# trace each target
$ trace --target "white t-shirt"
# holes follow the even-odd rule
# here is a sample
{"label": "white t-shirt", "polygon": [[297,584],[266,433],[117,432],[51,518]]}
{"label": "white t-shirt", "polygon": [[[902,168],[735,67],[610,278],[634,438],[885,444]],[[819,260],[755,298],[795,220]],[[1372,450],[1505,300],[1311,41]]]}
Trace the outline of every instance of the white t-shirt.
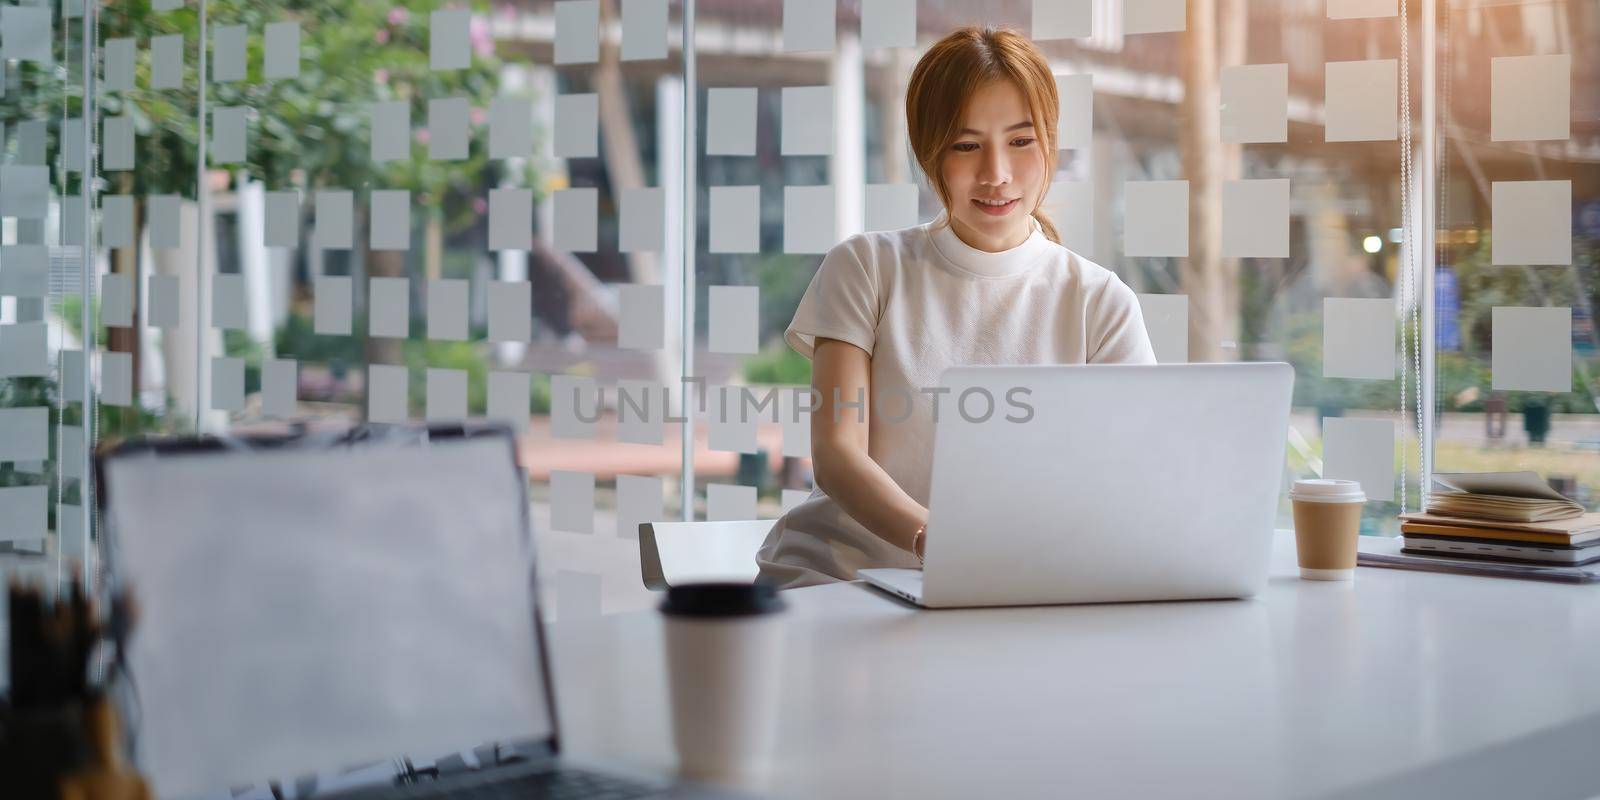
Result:
{"label": "white t-shirt", "polygon": [[[964,243],[941,216],[932,222],[907,229],[853,235],[829,250],[801,301],[784,337],[795,350],[810,359],[818,336],[858,345],[871,356],[868,455],[917,502],[927,506],[931,471],[934,402],[948,415],[954,399],[924,391],[938,386],[947,367],[970,364],[1156,363],[1135,293],[1112,272],[1049,240],[1036,225],[1024,243],[1003,252],[983,252]],[[915,556],[870,532],[818,489],[778,520],[757,555],[762,578],[784,589],[853,578],[858,568],[918,566]],[[913,401],[906,419],[906,397]]]}

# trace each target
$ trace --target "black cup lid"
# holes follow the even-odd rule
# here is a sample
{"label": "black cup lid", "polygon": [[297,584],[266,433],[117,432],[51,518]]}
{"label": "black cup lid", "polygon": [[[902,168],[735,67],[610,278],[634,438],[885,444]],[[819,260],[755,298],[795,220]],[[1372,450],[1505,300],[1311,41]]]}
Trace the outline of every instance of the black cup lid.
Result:
{"label": "black cup lid", "polygon": [[671,587],[659,608],[662,613],[669,616],[706,618],[751,616],[775,613],[784,610],[785,605],[771,585],[757,582],[753,584],[731,583],[694,583]]}

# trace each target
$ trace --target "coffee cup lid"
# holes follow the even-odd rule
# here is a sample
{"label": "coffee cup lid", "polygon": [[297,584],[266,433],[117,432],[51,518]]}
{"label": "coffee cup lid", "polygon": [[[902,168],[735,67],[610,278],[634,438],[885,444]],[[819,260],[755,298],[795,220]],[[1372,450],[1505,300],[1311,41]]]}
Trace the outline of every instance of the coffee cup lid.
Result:
{"label": "coffee cup lid", "polygon": [[1290,496],[1292,500],[1333,503],[1364,502],[1366,498],[1359,482],[1351,480],[1318,478],[1295,481]]}
{"label": "coffee cup lid", "polygon": [[753,616],[784,611],[785,605],[772,585],[758,582],[753,584],[709,582],[687,584],[671,587],[659,608],[662,613],[669,616],[707,618]]}

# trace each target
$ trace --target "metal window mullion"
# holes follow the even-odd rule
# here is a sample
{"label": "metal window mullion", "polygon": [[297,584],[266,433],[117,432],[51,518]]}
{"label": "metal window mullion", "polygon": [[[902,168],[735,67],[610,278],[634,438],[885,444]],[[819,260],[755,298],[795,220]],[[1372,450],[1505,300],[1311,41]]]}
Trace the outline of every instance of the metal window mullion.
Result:
{"label": "metal window mullion", "polygon": [[[696,257],[697,247],[697,175],[695,158],[697,151],[697,77],[694,35],[696,0],[683,0],[681,30],[684,67],[683,118],[684,132],[681,156],[684,160],[683,170],[682,259],[681,342],[683,379],[694,375]],[[694,394],[699,386],[693,382],[681,379],[682,417],[680,496],[682,521],[693,521],[695,473],[693,456],[695,439]]]}

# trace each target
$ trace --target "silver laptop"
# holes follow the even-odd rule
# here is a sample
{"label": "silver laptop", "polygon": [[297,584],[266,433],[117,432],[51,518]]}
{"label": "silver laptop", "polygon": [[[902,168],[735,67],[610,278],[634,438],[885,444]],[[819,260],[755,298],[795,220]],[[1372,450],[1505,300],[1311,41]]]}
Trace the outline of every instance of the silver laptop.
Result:
{"label": "silver laptop", "polygon": [[137,763],[160,796],[170,798],[405,796],[629,797],[708,796],[662,776],[576,768],[561,753],[549,660],[538,614],[529,513],[509,428],[370,426],[342,435],[141,441],[124,445],[99,460],[106,553],[113,580],[133,586],[141,611],[122,669],[138,698],[130,732]]}
{"label": "silver laptop", "polygon": [[[1285,447],[1294,373],[1286,363],[1155,365],[989,366],[956,367],[946,371],[941,384],[950,390],[936,424],[924,570],[864,569],[858,575],[870,584],[922,606],[934,608],[1248,597],[1264,587],[1285,461]],[[993,413],[984,419],[984,392],[993,398]],[[964,414],[956,400],[971,392]]]}

